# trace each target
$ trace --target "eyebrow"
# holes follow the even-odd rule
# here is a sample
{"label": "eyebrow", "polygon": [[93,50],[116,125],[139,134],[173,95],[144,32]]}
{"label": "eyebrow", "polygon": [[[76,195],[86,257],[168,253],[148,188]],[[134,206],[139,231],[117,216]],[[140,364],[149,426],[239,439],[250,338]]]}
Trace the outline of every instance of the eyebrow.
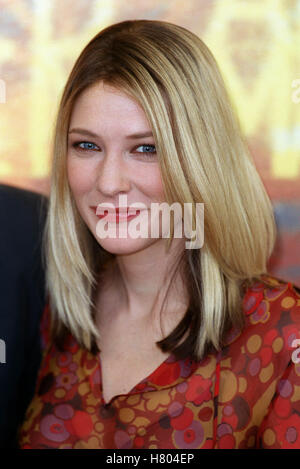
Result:
{"label": "eyebrow", "polygon": [[[87,129],[79,128],[73,128],[68,132],[69,134],[74,133],[79,133],[83,135],[91,136],[92,137],[97,138],[100,136],[96,134]],[[153,137],[153,133],[150,131],[144,131],[146,132],[137,133],[129,135],[126,136],[127,139],[136,139],[149,137]]]}

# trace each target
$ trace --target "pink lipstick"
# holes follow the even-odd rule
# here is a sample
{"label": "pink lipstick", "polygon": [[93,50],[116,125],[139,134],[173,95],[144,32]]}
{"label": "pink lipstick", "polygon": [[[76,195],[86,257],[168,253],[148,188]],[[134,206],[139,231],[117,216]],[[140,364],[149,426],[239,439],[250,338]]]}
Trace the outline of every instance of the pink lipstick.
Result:
{"label": "pink lipstick", "polygon": [[127,222],[139,215],[141,211],[140,209],[133,209],[128,207],[124,207],[120,210],[116,207],[114,210],[110,208],[106,209],[103,206],[102,211],[103,212],[101,215],[96,213],[97,211],[97,207],[95,206],[91,206],[93,207],[90,207],[99,219],[101,219],[105,218],[106,221],[116,223],[127,221]]}

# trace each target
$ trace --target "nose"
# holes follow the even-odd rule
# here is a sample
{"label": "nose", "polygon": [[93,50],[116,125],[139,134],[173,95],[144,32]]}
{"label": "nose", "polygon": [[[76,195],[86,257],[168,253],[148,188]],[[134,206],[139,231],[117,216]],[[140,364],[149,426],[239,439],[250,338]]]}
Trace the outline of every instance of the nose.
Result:
{"label": "nose", "polygon": [[102,160],[99,165],[97,177],[97,182],[98,190],[104,195],[108,197],[112,197],[116,195],[121,192],[128,192],[131,186],[129,174],[128,169],[121,152],[111,152],[106,154]]}

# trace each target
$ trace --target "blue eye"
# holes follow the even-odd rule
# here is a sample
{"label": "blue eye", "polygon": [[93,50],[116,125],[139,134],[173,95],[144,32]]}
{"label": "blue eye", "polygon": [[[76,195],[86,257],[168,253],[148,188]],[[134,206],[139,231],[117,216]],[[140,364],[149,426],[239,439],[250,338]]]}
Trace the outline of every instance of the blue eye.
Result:
{"label": "blue eye", "polygon": [[[142,155],[143,157],[148,158],[152,158],[155,154],[156,156],[156,149],[155,145],[145,144],[144,144],[137,146],[133,151],[133,153],[137,153]],[[93,143],[88,141],[77,141],[72,144],[72,147],[79,151],[85,152],[90,151],[101,151],[99,147]],[[143,149],[140,152],[139,149]]]}
{"label": "blue eye", "polygon": [[[78,149],[84,151],[94,150],[93,146],[96,146],[98,148],[94,143],[85,141],[78,141],[80,142],[75,142],[71,145],[76,149]],[[84,145],[88,145],[85,148],[81,147],[82,143]]]}
{"label": "blue eye", "polygon": [[156,150],[155,145],[152,145],[145,144],[138,146],[137,149],[139,148],[143,148],[145,149],[141,152],[136,151],[138,152],[137,153],[151,154],[155,154],[156,152]]}

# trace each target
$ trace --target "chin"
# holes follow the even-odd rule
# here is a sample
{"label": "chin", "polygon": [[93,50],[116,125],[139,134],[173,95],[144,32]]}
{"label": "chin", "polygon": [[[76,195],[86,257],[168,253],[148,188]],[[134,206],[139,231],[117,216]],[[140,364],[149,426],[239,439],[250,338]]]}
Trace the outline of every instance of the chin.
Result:
{"label": "chin", "polygon": [[119,238],[111,239],[108,238],[102,239],[96,236],[97,241],[102,248],[112,254],[119,255],[128,255],[136,253],[142,251],[157,242],[159,240],[141,238],[133,239],[130,238],[126,239],[117,239]]}

